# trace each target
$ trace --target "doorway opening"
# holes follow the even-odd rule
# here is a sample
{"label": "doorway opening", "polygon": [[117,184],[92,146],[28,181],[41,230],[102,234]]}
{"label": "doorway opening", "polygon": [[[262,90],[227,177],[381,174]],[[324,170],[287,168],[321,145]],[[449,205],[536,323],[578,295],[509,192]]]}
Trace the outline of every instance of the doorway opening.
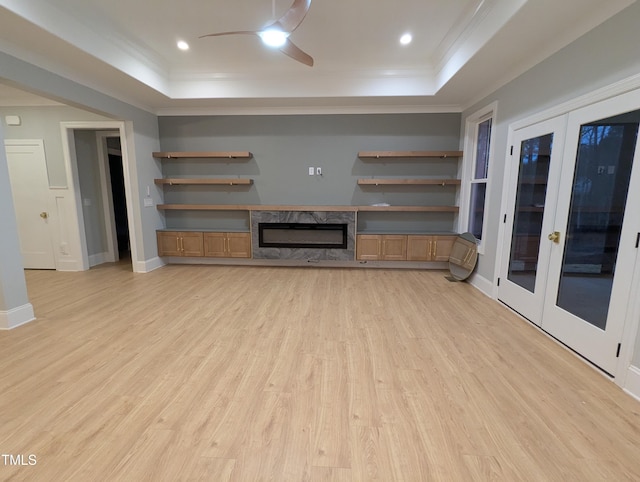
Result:
{"label": "doorway opening", "polygon": [[126,201],[124,172],[123,167],[120,137],[107,137],[106,141],[109,179],[111,199],[116,236],[115,249],[115,256],[116,260],[131,260],[131,251]]}

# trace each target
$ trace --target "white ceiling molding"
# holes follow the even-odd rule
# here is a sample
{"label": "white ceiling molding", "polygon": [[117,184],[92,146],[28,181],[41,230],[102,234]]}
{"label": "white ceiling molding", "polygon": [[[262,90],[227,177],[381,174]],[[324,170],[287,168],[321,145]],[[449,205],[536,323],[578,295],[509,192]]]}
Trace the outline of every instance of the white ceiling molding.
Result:
{"label": "white ceiling molding", "polygon": [[[295,42],[317,60],[313,68],[299,64],[278,52],[269,50],[251,36],[197,39],[211,31],[256,28],[273,16],[269,0],[189,0],[189,9],[177,2],[111,0],[107,2],[96,0],[0,0],[0,51],[151,112],[217,111],[232,112],[321,111],[380,112],[435,111],[445,107],[457,111],[496,89],[631,4],[636,0],[467,0],[452,2],[448,0],[381,0],[374,5],[366,0],[314,2],[302,26],[294,32]],[[406,31],[411,31],[414,39],[410,46],[400,46],[399,37]],[[178,37],[191,43],[189,52],[179,52],[175,45]],[[290,0],[278,0],[276,16],[290,4]],[[328,23],[332,28],[330,36],[325,35]]]}

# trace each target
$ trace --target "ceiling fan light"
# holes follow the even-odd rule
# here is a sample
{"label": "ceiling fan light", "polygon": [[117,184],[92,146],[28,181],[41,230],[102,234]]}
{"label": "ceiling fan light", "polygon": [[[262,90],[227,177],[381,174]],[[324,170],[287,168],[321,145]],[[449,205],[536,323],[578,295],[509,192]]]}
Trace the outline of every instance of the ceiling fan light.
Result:
{"label": "ceiling fan light", "polygon": [[262,31],[257,33],[265,45],[272,47],[282,47],[286,43],[289,33],[281,30],[273,29]]}

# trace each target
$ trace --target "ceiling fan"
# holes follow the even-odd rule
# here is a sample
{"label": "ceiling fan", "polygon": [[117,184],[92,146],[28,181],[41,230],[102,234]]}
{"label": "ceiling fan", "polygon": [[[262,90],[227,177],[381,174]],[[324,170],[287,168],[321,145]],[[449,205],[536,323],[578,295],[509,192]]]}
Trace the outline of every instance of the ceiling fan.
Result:
{"label": "ceiling fan", "polygon": [[311,0],[294,0],[292,6],[278,19],[261,30],[257,31],[235,31],[215,33],[202,36],[199,38],[241,34],[244,35],[257,35],[266,45],[279,48],[279,50],[295,60],[309,66],[313,66],[313,58],[295,45],[289,39],[290,35],[302,22],[310,8]]}

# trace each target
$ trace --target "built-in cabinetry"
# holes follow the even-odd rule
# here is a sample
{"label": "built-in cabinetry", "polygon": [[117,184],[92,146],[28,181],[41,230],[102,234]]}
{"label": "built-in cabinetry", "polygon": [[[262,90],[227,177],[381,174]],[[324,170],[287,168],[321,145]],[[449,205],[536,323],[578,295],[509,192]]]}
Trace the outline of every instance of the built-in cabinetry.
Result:
{"label": "built-in cabinetry", "polygon": [[240,232],[204,232],[204,257],[232,258],[251,258],[251,237],[250,233]]}
{"label": "built-in cabinetry", "polygon": [[406,260],[407,248],[407,236],[399,234],[361,234],[356,236],[356,258],[359,260],[374,260],[397,261],[402,261]]}
{"label": "built-in cabinetry", "polygon": [[457,238],[457,235],[409,235],[407,242],[407,260],[412,261],[448,261],[454,243]]}
{"label": "built-in cabinetry", "polygon": [[371,260],[400,261],[448,261],[453,244],[457,237],[456,235],[428,235],[406,234],[358,234],[356,254],[358,260],[364,261]]}
{"label": "built-in cabinetry", "polygon": [[158,252],[159,256],[192,257],[199,257],[204,255],[203,240],[203,233],[192,231],[157,231]]}
{"label": "built-in cabinetry", "polygon": [[[420,262],[447,261],[455,238],[455,218],[459,208],[455,203],[456,191],[461,182],[457,177],[457,163],[453,169],[450,162],[457,162],[462,155],[461,151],[362,151],[357,154],[360,159],[375,162],[391,163],[409,159],[413,162],[429,162],[439,158],[440,167],[445,164],[446,171],[435,169],[434,176],[393,177],[394,169],[387,167],[385,175],[358,178],[357,183],[362,190],[391,189],[402,197],[408,192],[422,192],[423,187],[427,192],[444,193],[444,196],[426,196],[427,200],[436,199],[433,204],[427,201],[422,206],[415,203],[408,205],[400,203],[374,203],[356,206],[274,206],[239,204],[188,204],[184,202],[192,197],[166,196],[170,194],[180,193],[181,186],[191,186],[199,192],[208,192],[207,186],[215,186],[229,192],[250,188],[254,181],[246,177],[230,177],[210,176],[190,177],[182,176],[180,170],[155,180],[156,184],[171,191],[165,191],[166,203],[158,205],[158,209],[167,213],[167,229],[158,231],[158,248],[160,256],[183,257],[230,258],[252,258],[252,240],[257,243],[256,237],[249,232],[235,232],[215,225],[191,230],[178,229],[184,216],[173,214],[174,225],[170,225],[170,214],[182,211],[197,211],[246,212],[247,216],[257,211],[355,211],[357,221],[355,258],[360,261],[413,261]],[[428,222],[413,231],[384,232],[367,230],[365,222],[359,223],[368,216],[390,217],[395,220],[398,216],[413,216],[418,219],[445,218],[446,229],[432,229]],[[153,152],[155,158],[169,160],[182,166],[182,160],[202,159],[212,161],[246,160],[253,157],[250,151],[225,151],[221,152]]]}
{"label": "built-in cabinetry", "polygon": [[[388,205],[381,203],[373,206],[363,206],[358,209],[364,213],[359,218],[357,241],[357,259],[361,261],[373,260],[439,261],[448,261],[450,251],[456,238],[455,216],[459,209],[457,205],[440,203],[425,205]],[[430,163],[436,160],[441,164],[453,163],[443,176],[440,168],[440,175],[408,178],[377,176],[359,178],[357,182],[362,189],[376,190],[381,193],[390,190],[399,193],[409,190],[413,192],[422,188],[431,192],[441,189],[449,190],[442,197],[452,201],[457,198],[456,191],[461,182],[457,177],[459,159],[463,156],[461,151],[360,151],[357,156],[365,162],[383,163],[406,162]],[[368,232],[367,221],[371,219],[375,220],[376,213],[384,212],[407,213],[413,213],[424,216],[420,220],[426,219],[425,226],[420,226],[420,233],[401,232],[380,234]],[[439,218],[440,223],[445,216],[447,226],[439,225],[436,232],[431,233],[427,223],[432,213]],[[386,166],[381,171],[389,173],[390,169]]]}
{"label": "built-in cabinetry", "polygon": [[[251,237],[249,232],[224,232],[190,231],[186,232],[158,230],[158,250],[160,256],[239,258],[251,258]],[[207,176],[200,177],[166,176],[160,179],[155,179],[155,184],[170,190],[174,185],[180,188],[184,186],[196,186],[192,189],[205,189],[209,186],[218,186],[223,189],[227,186],[250,186],[254,183],[251,178]],[[174,162],[187,162],[195,160],[202,160],[211,162],[247,160],[252,158],[252,153],[248,151],[209,151],[205,152],[154,152],[153,157]],[[205,209],[211,206],[206,204],[199,205],[178,204],[174,203],[157,206],[160,210],[182,209],[191,209],[196,210],[200,206]]]}

